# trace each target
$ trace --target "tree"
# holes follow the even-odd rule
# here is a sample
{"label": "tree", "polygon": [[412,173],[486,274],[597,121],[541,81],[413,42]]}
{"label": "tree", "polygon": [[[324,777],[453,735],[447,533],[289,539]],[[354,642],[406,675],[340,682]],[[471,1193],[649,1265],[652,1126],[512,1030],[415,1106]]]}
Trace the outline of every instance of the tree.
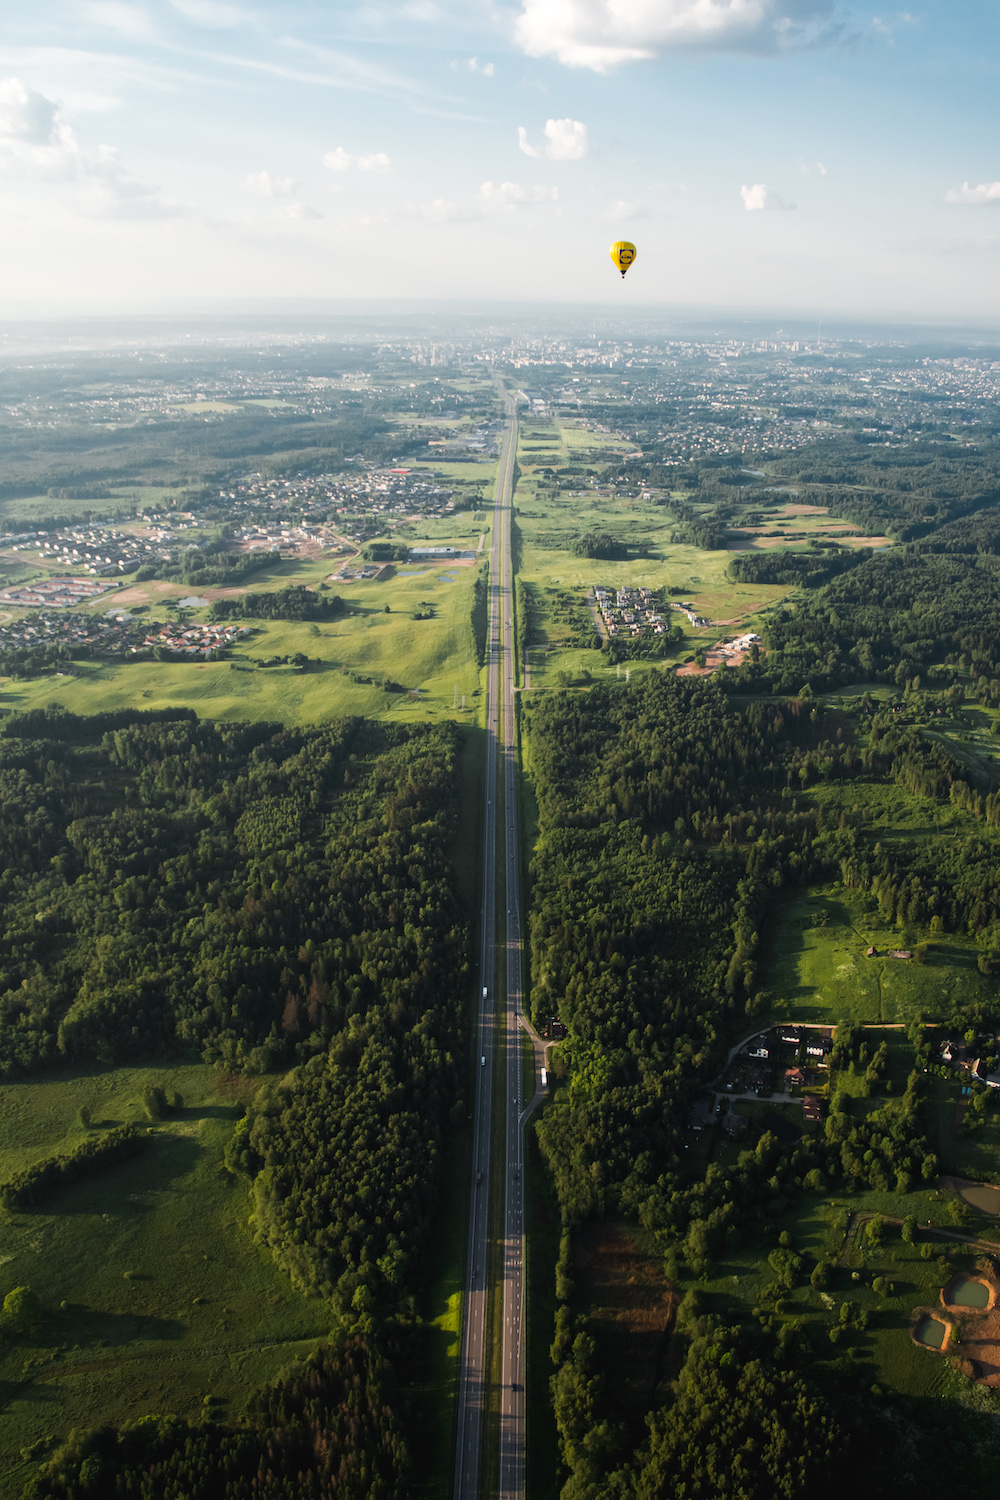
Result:
{"label": "tree", "polygon": [[0,1331],[16,1335],[26,1333],[40,1321],[43,1311],[40,1301],[35,1293],[27,1286],[20,1286],[13,1289],[5,1296],[0,1317]]}

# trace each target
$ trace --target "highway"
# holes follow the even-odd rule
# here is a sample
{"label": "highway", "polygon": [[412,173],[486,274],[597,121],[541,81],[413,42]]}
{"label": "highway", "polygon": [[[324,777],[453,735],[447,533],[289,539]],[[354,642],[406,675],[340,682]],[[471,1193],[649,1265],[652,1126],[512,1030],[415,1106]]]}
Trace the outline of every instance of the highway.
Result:
{"label": "highway", "polygon": [[[454,1500],[475,1500],[496,1490],[501,1500],[524,1500],[525,1303],[523,1134],[525,1121],[539,1101],[544,1046],[521,1013],[521,921],[518,852],[517,783],[517,740],[514,713],[515,671],[514,602],[510,526],[517,429],[517,398],[504,391],[507,422],[499,460],[493,517],[488,608],[483,897],[476,1082],[473,1116],[473,1152],[463,1334],[459,1385]],[[503,1242],[502,1281],[493,1293],[500,1299],[493,1326],[501,1336],[501,1370],[499,1474],[482,1474],[483,1426],[493,1352],[486,1341],[490,1233]],[[502,1226],[489,1223],[490,1176],[494,1121],[502,1125],[504,1185]],[[522,1099],[521,1029],[531,1037],[535,1059],[535,1088],[529,1100]],[[497,869],[503,869],[505,901],[497,932]],[[504,983],[497,978],[497,938],[505,945]],[[494,1079],[502,1079],[503,1095],[497,1107],[493,1097]]]}
{"label": "highway", "polygon": [[498,749],[511,733],[510,719],[501,725],[501,703],[510,704],[513,698],[512,613],[509,524],[517,441],[516,403],[507,397],[507,421],[499,459],[491,539],[487,633],[486,768],[483,817],[483,868],[478,1031],[475,1052],[477,1063],[473,1118],[473,1149],[462,1345],[458,1398],[454,1500],[476,1500],[480,1491],[482,1437],[491,1355],[486,1340],[490,1224],[489,1219],[495,1045],[506,1046],[506,1032],[502,1024],[495,1028],[495,1014],[503,1021],[502,998],[497,992],[496,938],[497,856],[504,839],[504,827],[498,828]]}

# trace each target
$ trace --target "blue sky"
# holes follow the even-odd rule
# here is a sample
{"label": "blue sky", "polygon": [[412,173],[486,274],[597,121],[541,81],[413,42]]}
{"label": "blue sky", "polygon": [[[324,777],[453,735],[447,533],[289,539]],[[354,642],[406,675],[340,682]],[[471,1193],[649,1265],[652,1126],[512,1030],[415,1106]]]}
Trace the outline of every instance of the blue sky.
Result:
{"label": "blue sky", "polygon": [[[1000,10],[994,0],[953,0],[904,11],[842,7],[833,0],[439,0],[288,0],[36,0],[6,7],[0,35],[0,303],[131,309],[226,299],[444,298],[737,307],[775,311],[1000,321]],[[633,238],[640,254],[623,284],[606,256],[611,239]]]}

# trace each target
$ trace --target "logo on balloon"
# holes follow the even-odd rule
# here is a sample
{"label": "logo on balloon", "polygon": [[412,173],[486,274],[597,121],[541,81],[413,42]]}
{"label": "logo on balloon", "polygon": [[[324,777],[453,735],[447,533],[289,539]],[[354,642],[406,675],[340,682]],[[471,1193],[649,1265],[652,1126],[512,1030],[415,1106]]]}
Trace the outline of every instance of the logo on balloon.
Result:
{"label": "logo on balloon", "polygon": [[635,258],[637,253],[635,245],[626,241],[618,241],[611,245],[609,253],[613,262],[620,271],[623,278]]}

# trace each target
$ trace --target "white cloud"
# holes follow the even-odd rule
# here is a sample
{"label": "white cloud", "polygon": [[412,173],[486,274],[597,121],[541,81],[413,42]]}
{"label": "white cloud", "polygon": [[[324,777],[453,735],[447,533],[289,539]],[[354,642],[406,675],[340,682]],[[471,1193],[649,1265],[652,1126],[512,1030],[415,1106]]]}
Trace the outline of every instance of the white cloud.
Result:
{"label": "white cloud", "polygon": [[479,191],[481,199],[487,204],[505,207],[509,207],[521,204],[531,204],[556,201],[558,197],[558,188],[542,186],[525,187],[510,181],[495,185],[491,180],[482,184]]}
{"label": "white cloud", "polygon": [[287,218],[294,220],[307,220],[311,221],[320,220],[324,217],[322,213],[308,205],[294,203],[284,207],[284,213]]}
{"label": "white cloud", "polygon": [[51,146],[56,130],[56,105],[40,93],[28,88],[18,78],[9,78],[0,82],[0,138],[36,146]]}
{"label": "white cloud", "polygon": [[890,40],[894,42],[895,30],[899,24],[908,25],[916,24],[915,17],[907,12],[898,12],[889,20],[879,16],[872,17],[871,22],[873,29]]}
{"label": "white cloud", "polygon": [[460,66],[471,73],[478,74],[488,77],[493,77],[495,70],[493,62],[480,63],[476,56],[464,60],[461,64],[454,62],[450,63],[452,70],[457,70]]}
{"label": "white cloud", "polygon": [[544,128],[546,143],[540,150],[531,145],[524,127],[518,127],[519,147],[523,153],[531,157],[543,156],[548,159],[557,161],[578,160],[587,156],[589,149],[589,137],[587,125],[566,117],[565,119],[548,119]]}
{"label": "white cloud", "polygon": [[89,150],[82,147],[56,103],[30,88],[16,77],[0,80],[0,178],[20,178],[53,183],[82,182],[88,185],[81,202],[85,212],[103,217],[140,218],[172,216],[183,211],[179,206],[162,201],[157,186],[139,183],[123,166],[115,148],[104,144]]}
{"label": "white cloud", "polygon": [[187,19],[211,29],[232,29],[246,25],[250,19],[246,12],[235,6],[215,0],[170,0],[172,7]]}
{"label": "white cloud", "polygon": [[279,197],[292,196],[296,188],[296,181],[291,178],[277,178],[265,169],[260,172],[248,174],[244,180],[244,190],[268,197]]}
{"label": "white cloud", "polygon": [[0,81],[0,176],[28,178],[51,181],[71,181],[103,170],[105,155],[110,148],[100,147],[96,156],[88,159],[77,141],[71,128],[62,117],[56,103],[26,86],[19,78],[8,78]]}
{"label": "white cloud", "polygon": [[522,0],[523,11],[515,24],[515,40],[531,57],[553,56],[568,67],[587,67],[600,72],[624,63],[652,58],[663,51],[700,48],[770,52],[782,51],[815,38],[823,22],[832,15],[835,0],[631,0],[627,6],[619,0]]}
{"label": "white cloud", "polygon": [[605,209],[604,218],[609,221],[616,222],[628,221],[633,222],[649,217],[649,207],[641,202],[619,200]]}
{"label": "white cloud", "polygon": [[426,203],[416,205],[412,211],[415,216],[425,222],[435,224],[468,222],[483,217],[484,209],[482,205],[464,205],[439,198]]}
{"label": "white cloud", "polygon": [[810,163],[805,161],[800,158],[797,163],[798,169],[801,176],[809,176],[814,172],[823,177],[828,176],[828,169],[822,162],[818,161]]}
{"label": "white cloud", "polygon": [[1000,201],[1000,180],[989,183],[981,183],[975,186],[963,181],[961,188],[950,189],[945,193],[945,204],[961,206],[976,206]]}
{"label": "white cloud", "polygon": [[170,218],[186,213],[181,205],[163,199],[156,185],[140,183],[126,172],[119,164],[116,152],[111,148],[103,148],[103,175],[95,175],[80,198],[80,204],[85,214],[99,218],[123,220],[141,220]]}
{"label": "white cloud", "polygon": [[345,151],[343,147],[339,147],[323,156],[323,165],[333,171],[344,172],[352,170],[375,172],[387,172],[391,170],[391,159],[384,153],[375,153],[366,155],[354,156]]}
{"label": "white cloud", "polygon": [[156,28],[148,15],[138,7],[127,3],[123,0],[91,0],[80,8],[83,18],[93,24],[115,32],[132,40],[150,40],[156,36]]}
{"label": "white cloud", "polygon": [[787,211],[795,209],[796,205],[785,200],[780,194],[769,189],[762,182],[749,187],[745,185],[741,187],[740,194],[743,200],[745,210],[749,212],[758,211]]}

